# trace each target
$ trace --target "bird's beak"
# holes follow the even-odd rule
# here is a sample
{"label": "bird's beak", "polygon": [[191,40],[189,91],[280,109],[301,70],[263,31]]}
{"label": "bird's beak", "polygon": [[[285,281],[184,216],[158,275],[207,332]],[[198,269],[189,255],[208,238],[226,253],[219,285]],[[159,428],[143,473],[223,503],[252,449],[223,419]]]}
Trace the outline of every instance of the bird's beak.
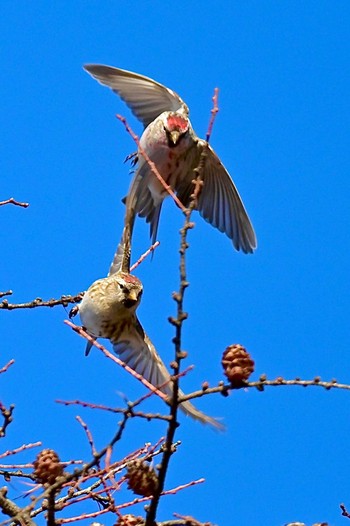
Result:
{"label": "bird's beak", "polygon": [[136,303],[138,299],[138,296],[135,291],[130,291],[129,296],[128,294],[128,299],[130,302],[134,302]]}
{"label": "bird's beak", "polygon": [[130,291],[127,297],[122,302],[126,308],[130,309],[136,305],[138,301],[138,296],[136,292],[134,291]]}
{"label": "bird's beak", "polygon": [[169,141],[172,144],[170,145],[176,146],[179,140],[180,134],[180,132],[176,130],[172,130],[168,135]]}

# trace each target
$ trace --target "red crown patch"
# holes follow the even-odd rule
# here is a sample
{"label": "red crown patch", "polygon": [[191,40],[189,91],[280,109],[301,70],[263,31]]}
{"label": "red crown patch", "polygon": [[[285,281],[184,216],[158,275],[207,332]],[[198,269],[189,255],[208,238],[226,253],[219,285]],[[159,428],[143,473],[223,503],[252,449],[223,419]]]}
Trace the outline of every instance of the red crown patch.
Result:
{"label": "red crown patch", "polygon": [[122,276],[125,282],[128,283],[136,284],[140,284],[140,283],[139,279],[134,276],[130,274],[122,273]]}
{"label": "red crown patch", "polygon": [[169,131],[173,131],[174,129],[185,132],[188,128],[188,120],[176,114],[172,114],[168,116],[167,122]]}

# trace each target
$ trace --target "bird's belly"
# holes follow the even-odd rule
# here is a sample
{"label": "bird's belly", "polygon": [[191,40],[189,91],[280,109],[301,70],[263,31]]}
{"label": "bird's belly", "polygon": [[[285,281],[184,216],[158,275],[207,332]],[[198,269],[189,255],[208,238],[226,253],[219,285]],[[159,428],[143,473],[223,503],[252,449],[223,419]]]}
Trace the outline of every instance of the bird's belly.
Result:
{"label": "bird's belly", "polygon": [[110,338],[120,320],[123,316],[114,305],[107,306],[103,304],[103,308],[97,303],[91,300],[84,303],[84,298],[79,308],[79,313],[83,326],[86,328],[87,332],[95,337]]}
{"label": "bird's belly", "polygon": [[[167,185],[168,185],[174,190],[177,180],[181,174],[180,156],[171,150],[165,157],[165,159],[159,159],[159,155],[157,159],[153,161],[159,174]],[[164,197],[167,192],[163,185],[159,180],[154,173],[151,173],[148,182],[148,186],[153,196],[160,196]]]}

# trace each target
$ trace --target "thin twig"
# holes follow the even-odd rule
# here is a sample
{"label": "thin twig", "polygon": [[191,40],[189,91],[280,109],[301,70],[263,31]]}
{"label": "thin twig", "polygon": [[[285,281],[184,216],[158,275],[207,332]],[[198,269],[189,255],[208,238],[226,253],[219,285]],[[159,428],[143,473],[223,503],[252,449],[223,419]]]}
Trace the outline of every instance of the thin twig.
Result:
{"label": "thin twig", "polygon": [[350,518],[350,514],[347,510],[344,504],[340,504],[340,507],[342,511],[342,516],[344,516],[348,518]]}
{"label": "thin twig", "polygon": [[230,384],[226,384],[221,380],[218,385],[214,387],[206,387],[202,389],[185,395],[179,398],[179,403],[215,393],[219,393],[226,396],[230,393],[230,391],[242,389],[256,389],[259,391],[264,391],[265,387],[295,386],[306,387],[320,387],[326,390],[337,389],[350,390],[350,384],[339,383],[334,379],[327,381],[322,381],[320,377],[316,376],[313,380],[305,380],[298,378],[288,380],[280,376],[273,380],[268,380],[266,375],[262,375],[258,381],[246,382],[242,382],[242,384],[238,386],[233,386]]}
{"label": "thin twig", "polygon": [[[112,449],[110,445],[107,448],[105,462],[105,468],[102,470],[100,463],[100,458],[97,462],[97,467],[99,472],[98,476],[102,484],[107,495],[107,500],[110,507],[114,507],[114,501],[110,493],[110,490],[107,485],[105,479],[103,475],[108,475],[109,472],[108,465]],[[95,447],[93,439],[92,434],[86,423],[82,420],[80,416],[77,416],[76,418],[83,428],[85,432],[91,448],[92,455],[96,456],[97,451]]]}
{"label": "thin twig", "polygon": [[209,143],[214,123],[216,116],[219,111],[218,104],[218,96],[219,90],[220,89],[216,88],[214,90],[214,94],[212,98],[213,103],[213,107],[211,111],[211,115],[206,136],[206,141]]}
{"label": "thin twig", "polygon": [[170,490],[164,491],[162,494],[162,496],[167,495],[171,495],[175,494],[184,489],[186,489],[195,485],[200,484],[205,482],[205,479],[203,478],[199,478],[201,479],[194,480],[190,482],[179,486]]}
{"label": "thin twig", "polygon": [[53,307],[58,305],[62,305],[65,307],[72,303],[77,303],[81,301],[84,294],[84,291],[74,296],[68,295],[62,295],[60,299],[52,299],[45,301],[40,298],[35,299],[30,302],[18,304],[10,304],[7,299],[3,300],[0,304],[0,309],[8,310],[12,310],[22,308],[50,307]]}
{"label": "thin twig", "polygon": [[9,290],[5,292],[0,292],[0,298],[2,298],[6,296],[8,296],[13,294],[13,291],[11,290]]}
{"label": "thin twig", "polygon": [[10,481],[11,477],[15,477],[28,478],[34,481],[36,480],[33,474],[24,473],[21,469],[16,469],[16,471],[8,471],[8,469],[0,469],[0,476],[3,476],[6,481]]}
{"label": "thin twig", "polygon": [[64,320],[64,323],[71,327],[71,328],[81,336],[86,339],[90,342],[96,347],[103,352],[105,356],[113,361],[123,368],[130,374],[137,379],[144,385],[153,392],[166,401],[167,396],[154,386],[150,383],[141,375],[137,373],[124,362],[116,356],[111,353],[103,346],[92,337],[82,328],[73,324],[73,323],[67,320]]}
{"label": "thin twig", "polygon": [[170,417],[167,415],[162,415],[158,413],[146,413],[139,411],[135,411],[133,409],[130,413],[130,408],[114,408],[100,404],[91,403],[78,400],[67,401],[63,400],[56,400],[56,402],[67,406],[70,405],[79,405],[86,408],[97,409],[118,414],[122,414],[129,413],[131,417],[138,417],[143,418],[148,420],[157,419],[162,420],[169,421]]}
{"label": "thin twig", "polygon": [[10,198],[6,200],[0,202],[0,206],[6,205],[9,204],[13,204],[13,205],[21,207],[26,208],[29,206],[29,203],[16,201],[13,197]]}
{"label": "thin twig", "polygon": [[83,428],[86,435],[91,448],[91,450],[93,457],[96,453],[96,450],[94,444],[91,432],[86,424],[78,414],[76,417],[76,419],[80,424]]}
{"label": "thin twig", "polygon": [[13,359],[11,359],[7,364],[0,369],[0,374],[6,372],[9,368],[9,367],[15,363],[15,360]]}
{"label": "thin twig", "polygon": [[131,272],[137,268],[147,257],[147,256],[155,250],[160,244],[160,243],[161,242],[157,241],[152,245],[151,245],[149,249],[144,253],[143,253],[137,261],[131,266],[130,271]]}
{"label": "thin twig", "polygon": [[0,458],[4,458],[8,456],[14,455],[23,451],[37,447],[42,446],[42,442],[40,441],[38,441],[34,443],[24,444],[21,446],[12,450],[8,450],[0,455]]}
{"label": "thin twig", "polygon": [[[66,473],[61,477],[58,478],[55,483],[50,486],[40,495],[33,500],[29,506],[22,508],[16,516],[17,521],[21,519],[22,515],[30,510],[40,501],[45,498],[48,498],[50,492],[59,490],[68,483],[74,480],[78,480],[81,475],[88,472],[92,468],[97,465],[98,461],[106,454],[107,450],[120,440],[124,431],[129,415],[123,415],[123,419],[119,424],[118,430],[110,442],[98,452],[90,462],[83,465],[83,467],[71,473]],[[41,508],[32,512],[32,518],[43,511]],[[59,523],[58,519],[55,523]]]}
{"label": "thin twig", "polygon": [[137,145],[138,147],[138,153],[142,155],[148,164],[152,172],[153,173],[181,210],[185,213],[187,209],[181,202],[172,189],[165,181],[159,172],[155,164],[149,157],[145,151],[141,146],[138,136],[136,135],[128,124],[125,118],[118,114],[116,116],[118,120],[120,120],[124,125],[127,131],[131,136]]}
{"label": "thin twig", "polygon": [[113,510],[109,508],[105,508],[100,510],[96,512],[89,513],[85,513],[78,516],[68,518],[64,519],[57,519],[56,521],[56,525],[61,524],[67,524],[78,521],[86,519],[89,519],[99,517],[99,516],[108,512],[113,511]]}

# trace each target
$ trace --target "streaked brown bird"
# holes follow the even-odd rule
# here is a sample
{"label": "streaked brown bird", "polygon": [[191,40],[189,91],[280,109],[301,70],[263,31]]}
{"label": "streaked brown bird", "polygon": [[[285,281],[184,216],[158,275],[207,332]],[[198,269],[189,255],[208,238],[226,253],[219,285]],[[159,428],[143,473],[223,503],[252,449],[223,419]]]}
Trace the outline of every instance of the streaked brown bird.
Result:
{"label": "streaked brown bird", "polygon": [[[147,77],[128,71],[104,65],[89,64],[84,66],[86,71],[102,84],[109,87],[124,100],[134,114],[144,124],[144,131],[140,140],[140,147],[155,164],[159,172],[165,181],[176,193],[179,199],[185,207],[189,205],[193,188],[194,169],[198,166],[202,149],[207,148],[206,161],[201,175],[204,185],[199,196],[197,208],[202,217],[220,231],[225,233],[232,241],[235,248],[246,253],[252,253],[257,245],[254,230],[235,185],[226,169],[210,146],[196,135],[188,118],[189,112],[188,107],[174,91]],[[137,169],[130,188],[129,195],[132,199],[135,213],[149,221],[152,241],[156,240],[159,218],[163,201],[168,193],[152,172],[148,163],[139,149]]]}
{"label": "streaked brown bird", "polygon": [[[85,293],[82,301],[79,306],[79,314],[83,325],[88,333],[95,338],[106,338],[111,341],[114,350],[121,360],[156,387],[166,384],[160,390],[171,397],[173,392],[171,376],[152,343],[144,331],[136,315],[136,310],[141,301],[143,286],[139,279],[129,273],[130,251],[130,222],[127,217],[123,234],[123,238],[108,277],[95,281]],[[224,428],[218,421],[198,410],[188,400],[178,406],[186,414],[203,423],[211,425],[218,429]],[[87,345],[87,352],[91,349],[91,344]],[[179,390],[179,396],[183,396],[183,392]]]}

